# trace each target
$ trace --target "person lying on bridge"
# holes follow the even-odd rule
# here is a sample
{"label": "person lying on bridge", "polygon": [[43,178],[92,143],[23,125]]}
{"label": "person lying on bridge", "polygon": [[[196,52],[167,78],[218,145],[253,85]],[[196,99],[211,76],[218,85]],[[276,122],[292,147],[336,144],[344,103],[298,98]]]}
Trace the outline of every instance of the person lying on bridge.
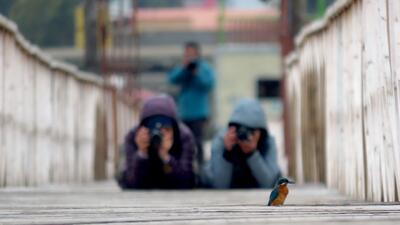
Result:
{"label": "person lying on bridge", "polygon": [[193,162],[195,151],[195,141],[189,129],[181,122],[177,119],[176,106],[172,98],[166,95],[159,95],[149,99],[144,104],[140,116],[140,124],[134,128],[127,134],[124,147],[126,156],[125,168],[119,181],[120,186],[124,189],[131,188],[145,189],[150,188],[165,189],[170,189],[193,188],[195,183],[193,168]]}
{"label": "person lying on bridge", "polygon": [[248,99],[242,99],[236,106],[232,114],[227,127],[220,132],[214,139],[212,146],[211,160],[209,166],[205,170],[206,179],[214,188],[272,188],[281,175],[276,156],[276,146],[274,138],[269,134],[265,114],[261,106],[256,100]]}

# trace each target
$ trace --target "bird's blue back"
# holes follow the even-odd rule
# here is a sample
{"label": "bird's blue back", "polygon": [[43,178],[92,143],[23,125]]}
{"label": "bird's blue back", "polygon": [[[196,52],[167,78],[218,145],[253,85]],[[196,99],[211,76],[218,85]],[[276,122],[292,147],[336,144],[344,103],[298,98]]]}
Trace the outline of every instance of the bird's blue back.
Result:
{"label": "bird's blue back", "polygon": [[278,197],[279,191],[279,186],[277,187],[275,187],[271,193],[270,196],[268,204],[269,207],[273,201]]}

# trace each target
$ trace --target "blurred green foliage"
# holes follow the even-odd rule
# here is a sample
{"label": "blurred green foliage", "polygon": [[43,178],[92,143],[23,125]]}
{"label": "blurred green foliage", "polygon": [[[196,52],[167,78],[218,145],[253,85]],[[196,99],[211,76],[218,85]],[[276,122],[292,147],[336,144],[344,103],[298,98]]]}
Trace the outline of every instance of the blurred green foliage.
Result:
{"label": "blurred green foliage", "polygon": [[74,39],[74,8],[83,0],[0,0],[0,5],[1,13],[7,16],[16,22],[22,34],[29,40],[37,45],[46,47],[57,46],[69,46],[73,45]]}

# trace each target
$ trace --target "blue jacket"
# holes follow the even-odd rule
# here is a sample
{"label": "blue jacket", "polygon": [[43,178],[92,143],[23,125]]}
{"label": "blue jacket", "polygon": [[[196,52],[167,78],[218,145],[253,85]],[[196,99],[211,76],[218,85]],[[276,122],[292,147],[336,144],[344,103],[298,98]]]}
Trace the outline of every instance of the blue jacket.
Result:
{"label": "blue jacket", "polygon": [[[202,60],[198,60],[197,73],[195,76],[191,76],[182,66],[175,67],[168,75],[168,79],[170,83],[181,86],[180,93],[178,97],[178,108],[180,116],[182,120],[189,120],[204,119],[208,117],[209,113],[209,102],[208,100],[209,96],[208,94],[214,84],[214,73],[212,69],[209,64]],[[191,80],[187,78],[192,77]]]}
{"label": "blue jacket", "polygon": [[[251,173],[257,182],[259,187],[264,188],[272,188],[280,175],[280,170],[277,161],[275,139],[269,135],[265,140],[267,142],[267,149],[264,155],[259,152],[261,151],[255,151],[250,157],[246,159],[247,164],[250,169]],[[233,179],[233,164],[224,158],[224,143],[223,139],[227,129],[225,128],[217,134],[212,144],[211,167],[208,175],[213,187],[218,188],[229,188]],[[230,122],[242,124],[254,128],[259,128],[267,130],[265,114],[258,102],[254,100],[247,99],[239,102],[239,103],[235,108],[233,113],[229,121]]]}

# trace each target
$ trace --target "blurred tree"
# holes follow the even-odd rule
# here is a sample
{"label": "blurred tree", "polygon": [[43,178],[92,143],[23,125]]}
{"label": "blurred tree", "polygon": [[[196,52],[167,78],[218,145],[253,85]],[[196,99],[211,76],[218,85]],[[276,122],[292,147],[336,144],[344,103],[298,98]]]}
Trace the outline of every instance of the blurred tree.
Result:
{"label": "blurred tree", "polygon": [[47,47],[54,46],[69,46],[73,45],[74,39],[74,9],[82,0],[34,0],[36,1],[28,0],[15,0],[13,5],[11,7],[9,17],[17,23],[20,30],[29,40],[38,45]]}
{"label": "blurred tree", "polygon": [[302,26],[306,24],[308,22],[307,5],[308,0],[297,0],[291,2],[291,21],[292,27],[291,32],[292,30],[292,36],[294,36],[301,30]]}
{"label": "blurred tree", "polygon": [[9,12],[14,1],[12,0],[0,0],[0,14],[7,16],[9,15]]}
{"label": "blurred tree", "polygon": [[307,3],[307,12],[310,16],[311,19],[315,19],[323,17],[324,14],[326,10],[326,8],[334,2],[334,0],[308,0]]}

